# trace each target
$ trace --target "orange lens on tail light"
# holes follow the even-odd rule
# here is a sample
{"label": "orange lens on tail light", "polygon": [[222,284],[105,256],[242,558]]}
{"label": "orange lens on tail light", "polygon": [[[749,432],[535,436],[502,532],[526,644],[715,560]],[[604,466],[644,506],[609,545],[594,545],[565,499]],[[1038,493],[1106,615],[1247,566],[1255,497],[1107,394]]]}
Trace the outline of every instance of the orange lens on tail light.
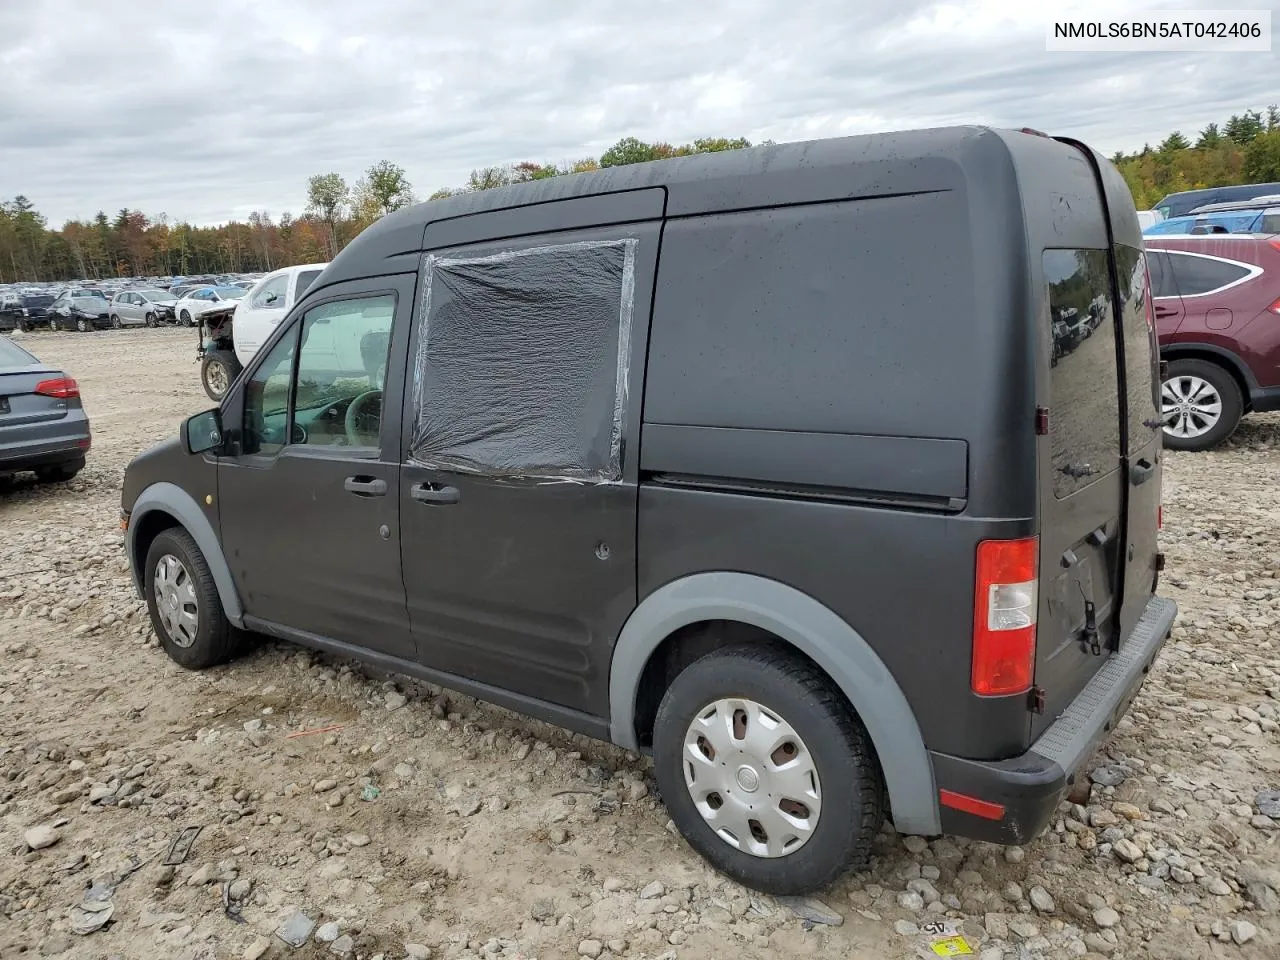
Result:
{"label": "orange lens on tail light", "polygon": [[977,552],[971,678],[971,687],[974,693],[985,696],[1004,696],[1022,693],[1031,688],[1034,673],[1038,608],[1038,537],[1016,540],[990,540],[979,543]]}

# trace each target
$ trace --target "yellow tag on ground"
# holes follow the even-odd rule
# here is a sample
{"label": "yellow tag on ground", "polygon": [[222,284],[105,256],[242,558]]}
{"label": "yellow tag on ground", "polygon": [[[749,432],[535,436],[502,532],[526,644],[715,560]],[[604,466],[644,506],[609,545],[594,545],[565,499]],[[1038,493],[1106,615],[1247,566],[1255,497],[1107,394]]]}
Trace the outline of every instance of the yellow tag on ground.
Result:
{"label": "yellow tag on ground", "polygon": [[973,951],[965,939],[960,935],[932,941],[931,945],[933,952],[940,956],[947,957],[963,955],[971,955]]}

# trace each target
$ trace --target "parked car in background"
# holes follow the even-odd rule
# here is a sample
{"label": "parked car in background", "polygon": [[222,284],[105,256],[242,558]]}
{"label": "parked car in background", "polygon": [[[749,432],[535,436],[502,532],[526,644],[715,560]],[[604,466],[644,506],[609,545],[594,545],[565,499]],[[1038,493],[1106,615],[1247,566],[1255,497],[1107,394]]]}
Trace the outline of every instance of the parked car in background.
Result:
{"label": "parked car in background", "polygon": [[1249,201],[1271,195],[1280,195],[1280,182],[1238,185],[1209,188],[1178,192],[1167,195],[1155,205],[1154,209],[1160,212],[1166,219],[1184,215],[1204,205],[1224,202]]}
{"label": "parked car in background", "polygon": [[34,471],[41,481],[63,481],[71,479],[83,468],[91,443],[90,425],[82,405],[77,382],[60,369],[43,363],[18,344],[7,338],[0,338],[0,481],[6,481],[19,471]]}
{"label": "parked car in background", "polygon": [[49,325],[49,309],[55,299],[54,295],[42,293],[7,294],[0,301],[0,330],[15,330],[23,331]]}
{"label": "parked car in background", "polygon": [[1162,221],[1144,229],[1144,236],[1220,234],[1233,233],[1253,234],[1257,233],[1280,234],[1280,206],[1263,207],[1247,205],[1222,204],[1210,206],[1218,209],[1205,208],[1187,215]]}
{"label": "parked car in background", "polygon": [[[1069,784],[1086,781],[1092,756],[1125,714],[1169,636],[1177,605],[1156,595],[1162,466],[1154,336],[1142,240],[1129,189],[1116,167],[1089,147],[1029,133],[965,127],[781,144],[603,170],[421,204],[382,217],[342,250],[254,353],[218,407],[185,420],[178,436],[136,456],[125,472],[120,505],[133,581],[164,652],[183,668],[202,669],[235,657],[247,630],[365,660],[652,755],[654,774],[676,830],[714,866],[740,883],[775,894],[806,894],[872,858],[888,811],[898,832],[1024,845],[1055,819]],[[1111,309],[1051,367],[1050,318],[1088,325],[1096,301]]]}
{"label": "parked car in background", "polygon": [[1137,211],[1139,225],[1144,231],[1148,227],[1159,222],[1163,219],[1163,215],[1159,211],[1153,210],[1145,210],[1141,211]]}
{"label": "parked car in background", "polygon": [[1166,447],[1200,452],[1220,443],[1232,434],[1245,413],[1280,410],[1280,239],[1271,235],[1194,236],[1149,236],[1145,239],[1161,356],[1168,364],[1161,386],[1161,411]]}
{"label": "parked car in background", "polygon": [[206,319],[202,324],[199,352],[202,384],[208,396],[215,401],[221,399],[242,368],[271,334],[290,309],[305,293],[327,264],[317,263],[287,267],[265,276],[241,299],[233,312],[219,310],[206,312]]}
{"label": "parked car in background", "polygon": [[150,327],[154,327],[161,323],[172,322],[175,316],[174,311],[177,301],[169,292],[157,289],[145,289],[118,293],[111,302],[110,319],[112,327],[143,325]]}
{"label": "parked car in background", "polygon": [[106,298],[76,290],[67,290],[57,296],[48,309],[50,330],[74,329],[83,332],[99,329],[107,329],[110,325],[109,302]]}
{"label": "parked car in background", "polygon": [[231,286],[205,286],[193,290],[183,295],[175,304],[173,308],[179,323],[185,326],[193,326],[203,312],[211,306],[229,301],[242,299],[248,292],[242,288]]}

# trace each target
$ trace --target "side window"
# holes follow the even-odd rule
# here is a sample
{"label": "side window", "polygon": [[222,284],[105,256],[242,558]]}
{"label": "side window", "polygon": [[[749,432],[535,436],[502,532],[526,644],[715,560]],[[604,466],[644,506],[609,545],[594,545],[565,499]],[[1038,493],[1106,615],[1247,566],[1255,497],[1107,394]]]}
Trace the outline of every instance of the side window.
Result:
{"label": "side window", "polygon": [[308,270],[299,272],[296,282],[294,303],[301,299],[314,281],[319,275],[321,271],[317,270]]}
{"label": "side window", "polygon": [[247,455],[273,455],[283,448],[288,437],[288,412],[295,346],[297,338],[296,332],[277,343],[246,384],[242,446],[242,452]]}
{"label": "side window", "polygon": [[1179,293],[1184,297],[1209,293],[1235,283],[1247,277],[1252,272],[1247,266],[1231,261],[1170,251],[1170,261]]}
{"label": "side window", "polygon": [[1170,297],[1179,296],[1168,262],[1168,255],[1161,251],[1148,251],[1148,267],[1152,294],[1153,298]]}
{"label": "side window", "polygon": [[1048,288],[1049,321],[1052,337],[1049,440],[1052,453],[1054,495],[1063,499],[1115,470],[1119,464],[1119,385],[1108,251],[1096,249],[1045,249],[1042,264]]}
{"label": "side window", "polygon": [[307,312],[303,319],[294,410],[293,442],[322,446],[378,447],[381,424],[382,390],[385,380],[396,299],[389,295],[323,303]]}
{"label": "side window", "polygon": [[1147,293],[1148,270],[1145,255],[1134,247],[1117,244],[1114,251],[1121,301],[1121,329],[1124,340],[1125,384],[1127,399],[1128,451],[1137,451],[1150,442],[1160,424],[1157,402],[1155,357],[1157,353],[1153,316],[1148,314]]}
{"label": "side window", "polygon": [[426,257],[424,261],[424,300],[413,381],[415,412],[409,459],[430,468],[494,476],[571,478],[604,483],[621,477],[621,437],[625,403],[626,363],[633,303],[636,239],[625,239],[540,246],[479,257]]}
{"label": "side window", "polygon": [[269,280],[255,295],[251,303],[252,308],[284,307],[285,299],[288,280],[288,274],[283,274]]}

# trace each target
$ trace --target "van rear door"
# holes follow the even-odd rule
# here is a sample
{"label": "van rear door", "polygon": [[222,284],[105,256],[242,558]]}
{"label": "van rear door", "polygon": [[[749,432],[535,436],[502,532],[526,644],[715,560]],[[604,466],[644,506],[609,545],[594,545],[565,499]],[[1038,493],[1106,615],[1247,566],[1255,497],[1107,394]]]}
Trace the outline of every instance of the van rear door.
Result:
{"label": "van rear door", "polygon": [[1153,591],[1156,521],[1159,498],[1159,433],[1154,390],[1153,343],[1141,236],[1131,197],[1114,167],[1078,143],[1069,143],[1079,161],[1069,163],[1065,178],[1060,156],[1053,165],[1056,179],[1046,187],[1053,198],[1053,217],[1028,229],[1040,250],[1041,314],[1047,348],[1047,435],[1042,439],[1040,459],[1040,590],[1034,695],[1044,703],[1032,715],[1030,735],[1034,739],[1062,712],[1133,629]]}

